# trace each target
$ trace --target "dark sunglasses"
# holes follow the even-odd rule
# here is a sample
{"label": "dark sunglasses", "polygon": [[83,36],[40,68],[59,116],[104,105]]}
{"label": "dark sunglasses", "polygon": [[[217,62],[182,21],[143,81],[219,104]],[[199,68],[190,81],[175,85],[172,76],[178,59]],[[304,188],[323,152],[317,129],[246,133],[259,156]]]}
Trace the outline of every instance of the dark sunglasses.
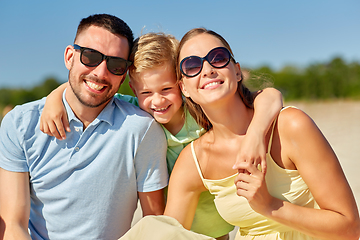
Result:
{"label": "dark sunglasses", "polygon": [[90,67],[95,67],[99,65],[103,60],[106,60],[107,68],[112,74],[117,75],[121,75],[125,74],[128,68],[128,67],[133,63],[129,61],[122,58],[118,57],[107,56],[96,50],[90,48],[82,47],[76,44],[72,45],[76,50],[80,50],[81,54],[80,55],[80,60],[83,65]]}
{"label": "dark sunglasses", "polygon": [[196,56],[190,56],[183,59],[180,63],[180,70],[182,74],[188,77],[194,77],[196,76],[202,71],[204,59],[205,60],[213,67],[216,68],[222,68],[226,67],[229,63],[232,58],[234,62],[235,61],[228,49],[224,47],[218,47],[209,51],[207,55],[203,58]]}

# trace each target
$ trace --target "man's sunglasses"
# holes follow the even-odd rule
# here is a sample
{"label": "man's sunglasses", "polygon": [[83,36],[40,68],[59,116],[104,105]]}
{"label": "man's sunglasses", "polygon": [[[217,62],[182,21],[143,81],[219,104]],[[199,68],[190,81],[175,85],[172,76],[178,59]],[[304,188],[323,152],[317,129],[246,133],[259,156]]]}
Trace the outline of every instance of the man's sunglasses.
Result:
{"label": "man's sunglasses", "polygon": [[222,68],[226,67],[229,63],[232,58],[234,62],[235,61],[231,55],[231,54],[227,48],[223,47],[218,47],[209,51],[207,55],[203,58],[196,56],[190,56],[183,59],[180,63],[180,70],[182,74],[188,77],[194,77],[198,75],[202,70],[204,60],[206,60],[212,67],[217,68]]}
{"label": "man's sunglasses", "polygon": [[125,74],[128,68],[128,67],[133,63],[129,61],[122,58],[118,57],[107,56],[96,50],[90,48],[82,47],[76,44],[72,45],[76,50],[80,50],[81,54],[80,55],[80,60],[83,65],[90,67],[95,67],[99,65],[103,60],[106,60],[107,69],[113,74],[116,75],[121,75]]}

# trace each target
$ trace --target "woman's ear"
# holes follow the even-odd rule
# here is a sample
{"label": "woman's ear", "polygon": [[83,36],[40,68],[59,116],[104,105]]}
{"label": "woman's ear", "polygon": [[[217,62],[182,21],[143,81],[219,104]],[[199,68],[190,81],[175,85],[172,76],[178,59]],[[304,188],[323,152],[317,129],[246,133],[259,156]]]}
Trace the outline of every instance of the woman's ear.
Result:
{"label": "woman's ear", "polygon": [[190,97],[190,96],[186,90],[186,88],[183,82],[184,81],[179,81],[179,85],[182,92],[185,97]]}
{"label": "woman's ear", "polygon": [[73,64],[74,53],[75,49],[72,47],[74,46],[68,45],[65,50],[64,55],[64,59],[65,65],[68,70],[70,70]]}
{"label": "woman's ear", "polygon": [[236,74],[236,75],[238,82],[242,80],[242,75],[241,68],[239,63],[236,63],[235,66],[236,70],[235,68]]}

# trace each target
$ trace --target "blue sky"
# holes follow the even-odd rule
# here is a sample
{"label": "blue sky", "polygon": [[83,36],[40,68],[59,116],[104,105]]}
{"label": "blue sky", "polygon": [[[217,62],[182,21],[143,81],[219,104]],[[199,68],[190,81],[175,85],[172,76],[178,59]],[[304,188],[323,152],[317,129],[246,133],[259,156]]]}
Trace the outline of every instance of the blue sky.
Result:
{"label": "blue sky", "polygon": [[78,23],[82,18],[95,13],[107,13],[115,15],[127,22],[134,32],[135,37],[139,36],[141,32],[162,31],[173,35],[179,39],[190,29],[196,27],[206,27],[219,33],[227,39],[233,49],[236,60],[244,67],[254,68],[265,64],[275,69],[279,69],[287,64],[297,65],[301,67],[320,62],[327,62],[337,55],[348,61],[360,61],[360,0],[303,0],[299,1],[285,0],[244,0],[198,1],[194,0],[168,1],[153,0],[143,1],[138,0],[84,1],[72,0],[52,1],[0,0],[0,88],[7,87],[31,87],[41,83],[48,77],[54,77],[62,82],[66,81],[68,72],[64,65],[63,58],[64,49],[67,45],[72,44]]}

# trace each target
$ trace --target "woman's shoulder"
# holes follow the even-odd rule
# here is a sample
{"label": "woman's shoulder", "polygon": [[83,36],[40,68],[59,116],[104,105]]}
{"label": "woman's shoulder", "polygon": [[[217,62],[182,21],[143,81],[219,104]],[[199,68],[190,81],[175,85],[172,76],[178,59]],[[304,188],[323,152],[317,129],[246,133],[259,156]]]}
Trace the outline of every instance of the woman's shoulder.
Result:
{"label": "woman's shoulder", "polygon": [[[183,182],[187,182],[187,183],[191,189],[195,190],[199,190],[203,191],[204,187],[198,171],[198,169],[195,162],[196,161],[196,157],[193,153],[192,149],[192,145],[195,143],[193,142],[189,144],[188,144],[181,152],[178,158],[175,163],[173,170],[171,174],[171,179],[178,179],[178,180],[182,179]],[[186,180],[182,178],[187,175]]]}
{"label": "woman's shoulder", "polygon": [[321,133],[320,129],[317,126],[313,119],[303,111],[297,108],[291,107],[282,110],[279,115],[277,125],[278,132],[281,138],[288,141],[293,143],[301,141],[302,142],[306,141],[306,139],[310,138],[315,137]]}
{"label": "woman's shoulder", "polygon": [[314,121],[305,112],[298,108],[294,107],[289,107],[283,108],[279,115],[278,120],[278,126],[288,132],[301,131],[301,129],[312,126],[314,125]]}

